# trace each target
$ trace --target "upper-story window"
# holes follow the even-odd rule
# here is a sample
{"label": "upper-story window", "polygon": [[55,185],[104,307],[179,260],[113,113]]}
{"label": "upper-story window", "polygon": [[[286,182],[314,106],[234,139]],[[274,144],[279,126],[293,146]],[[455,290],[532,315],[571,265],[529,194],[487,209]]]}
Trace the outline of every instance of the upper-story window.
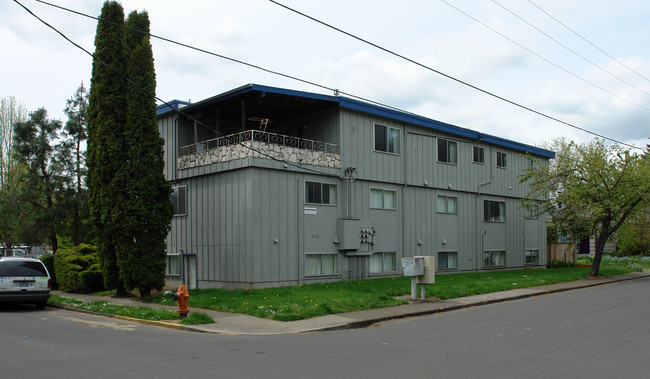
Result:
{"label": "upper-story window", "polygon": [[475,163],[479,163],[483,164],[485,163],[485,159],[484,157],[485,151],[483,147],[475,146],[473,146],[472,161]]}
{"label": "upper-story window", "polygon": [[399,154],[400,152],[400,129],[382,125],[378,124],[374,124],[374,150],[377,151]]}
{"label": "upper-story window", "polygon": [[438,161],[441,162],[457,164],[457,144],[456,142],[440,138],[438,138],[438,144],[437,142],[438,150]]}
{"label": "upper-story window", "polygon": [[172,188],[172,192],[170,198],[173,207],[174,215],[176,216],[187,215],[186,204],[186,186],[177,186]]}
{"label": "upper-story window", "polygon": [[370,207],[378,209],[396,209],[396,191],[372,188],[370,190]]}
{"label": "upper-story window", "polygon": [[505,222],[505,202],[486,200],[484,200],[484,221],[501,222]]}
{"label": "upper-story window", "polygon": [[496,166],[504,168],[507,167],[506,157],[506,153],[504,152],[497,152],[496,158]]}
{"label": "upper-story window", "polygon": [[322,183],[316,182],[311,182],[305,181],[305,202],[313,204],[337,204],[337,186],[333,184]]}

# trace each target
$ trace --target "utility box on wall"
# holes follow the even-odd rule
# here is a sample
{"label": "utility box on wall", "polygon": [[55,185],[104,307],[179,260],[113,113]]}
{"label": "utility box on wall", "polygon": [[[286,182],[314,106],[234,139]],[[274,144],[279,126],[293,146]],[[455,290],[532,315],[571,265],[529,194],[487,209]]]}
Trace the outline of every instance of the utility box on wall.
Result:
{"label": "utility box on wall", "polygon": [[355,251],[360,249],[361,242],[360,241],[359,233],[361,226],[361,221],[358,219],[338,219],[338,231],[339,245],[338,249],[346,251]]}

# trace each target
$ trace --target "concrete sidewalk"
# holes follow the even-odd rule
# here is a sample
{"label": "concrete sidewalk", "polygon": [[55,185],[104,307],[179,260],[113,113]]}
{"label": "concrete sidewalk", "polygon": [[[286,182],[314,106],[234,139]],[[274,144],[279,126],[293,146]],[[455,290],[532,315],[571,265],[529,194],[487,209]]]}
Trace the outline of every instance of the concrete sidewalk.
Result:
{"label": "concrete sidewalk", "polygon": [[[644,271],[615,276],[581,280],[536,287],[518,289],[446,300],[416,300],[406,305],[317,317],[309,319],[289,322],[281,322],[240,314],[220,312],[191,307],[191,311],[205,313],[215,320],[214,324],[196,325],[182,325],[170,322],[147,321],[132,319],[128,320],[166,327],[197,332],[237,335],[266,335],[311,332],[365,327],[383,321],[425,315],[535,296],[595,286],[622,281],[650,277],[650,271]],[[88,301],[103,301],[114,304],[133,306],[145,306],[155,308],[165,308],[175,311],[177,307],[142,302],[134,298],[99,297],[95,296],[52,291],[52,293],[65,297]],[[76,310],[71,308],[59,307],[67,309]]]}

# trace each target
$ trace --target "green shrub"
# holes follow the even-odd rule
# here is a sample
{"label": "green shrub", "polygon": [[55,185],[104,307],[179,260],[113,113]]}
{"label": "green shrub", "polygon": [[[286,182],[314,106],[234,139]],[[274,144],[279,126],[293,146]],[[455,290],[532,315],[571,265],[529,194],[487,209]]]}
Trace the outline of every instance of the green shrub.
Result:
{"label": "green shrub", "polygon": [[86,244],[81,244],[78,246],[58,250],[54,257],[54,267],[59,287],[64,290],[72,292],[85,293],[97,291],[103,289],[103,280],[99,264],[99,260],[96,247]]}
{"label": "green shrub", "polygon": [[555,260],[554,260],[547,265],[548,268],[568,268],[575,267],[575,264],[570,262],[566,262]]}
{"label": "green shrub", "polygon": [[52,289],[57,289],[58,285],[56,279],[55,269],[54,262],[54,255],[50,254],[42,255],[39,259],[43,262],[47,269],[50,275]]}

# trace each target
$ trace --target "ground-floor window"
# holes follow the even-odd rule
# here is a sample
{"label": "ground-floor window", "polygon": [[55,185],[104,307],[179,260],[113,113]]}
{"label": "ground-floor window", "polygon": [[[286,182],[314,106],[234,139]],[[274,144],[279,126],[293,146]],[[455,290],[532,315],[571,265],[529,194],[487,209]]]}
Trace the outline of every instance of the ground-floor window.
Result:
{"label": "ground-floor window", "polygon": [[526,250],[525,253],[525,264],[538,264],[539,262],[539,250]]}
{"label": "ground-floor window", "polygon": [[396,252],[379,252],[373,254],[370,258],[370,267],[369,269],[370,273],[375,273],[396,272]]}
{"label": "ground-floor window", "polygon": [[176,276],[180,275],[180,254],[168,254],[167,257],[167,270],[166,275]]}
{"label": "ground-floor window", "polygon": [[496,267],[505,266],[505,255],[506,257],[505,251],[501,250],[496,250],[492,251],[484,251],[484,267]]}
{"label": "ground-floor window", "polygon": [[458,269],[458,252],[438,252],[438,269]]}
{"label": "ground-floor window", "polygon": [[338,254],[334,253],[306,253],[305,264],[305,276],[313,276],[334,275],[338,274]]}

